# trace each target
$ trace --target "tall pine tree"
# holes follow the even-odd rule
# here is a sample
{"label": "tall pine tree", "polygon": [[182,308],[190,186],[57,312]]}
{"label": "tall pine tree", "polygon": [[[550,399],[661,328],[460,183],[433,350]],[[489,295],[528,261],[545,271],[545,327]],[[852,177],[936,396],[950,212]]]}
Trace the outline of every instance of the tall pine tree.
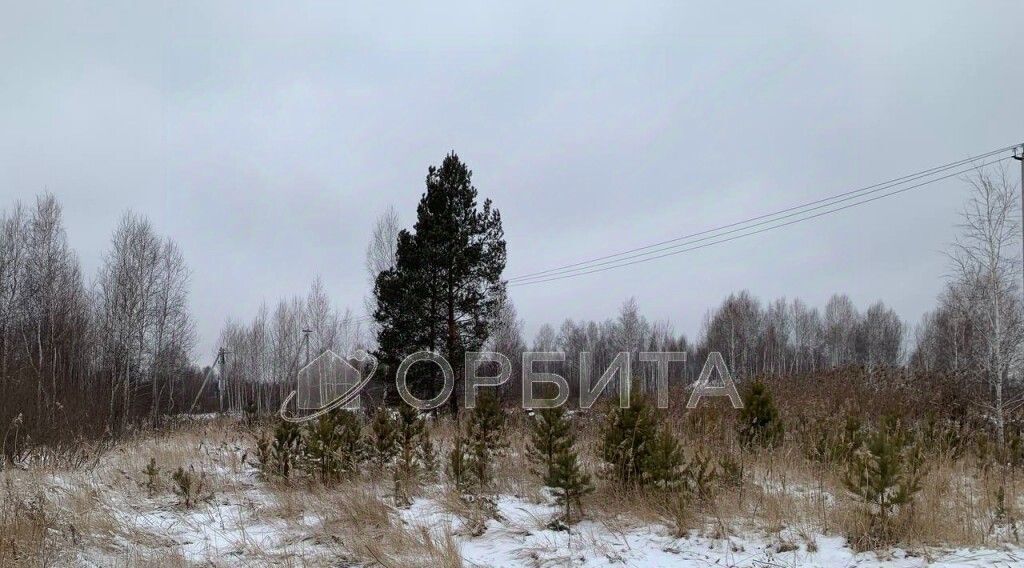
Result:
{"label": "tall pine tree", "polygon": [[[394,267],[377,275],[374,292],[376,303],[374,318],[379,325],[377,357],[393,368],[408,354],[422,350],[438,351],[451,363],[457,379],[461,376],[465,352],[480,349],[489,334],[498,314],[506,283],[500,278],[506,264],[506,249],[499,211],[487,200],[478,208],[476,190],[471,181],[472,172],[452,153],[444,158],[440,168],[430,166],[426,180],[426,192],[422,195],[417,211],[417,220],[412,231],[404,230],[399,233]],[[440,391],[443,379],[436,366],[420,364],[411,368],[408,379],[411,392],[422,399],[432,398]],[[452,411],[457,411],[460,394],[458,387],[450,399]]]}

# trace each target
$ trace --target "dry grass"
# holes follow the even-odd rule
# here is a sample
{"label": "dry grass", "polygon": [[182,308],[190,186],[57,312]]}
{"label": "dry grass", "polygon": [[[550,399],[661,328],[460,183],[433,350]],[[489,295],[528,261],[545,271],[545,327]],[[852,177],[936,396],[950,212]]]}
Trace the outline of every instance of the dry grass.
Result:
{"label": "dry grass", "polygon": [[[814,534],[836,534],[846,537],[852,546],[861,550],[883,548],[896,543],[925,554],[930,547],[997,547],[1004,544],[1018,544],[1021,516],[1021,476],[1018,468],[976,458],[972,443],[987,434],[976,430],[968,432],[955,460],[947,450],[926,454],[925,468],[928,472],[921,490],[911,506],[904,507],[892,521],[887,540],[878,538],[877,519],[873,520],[868,508],[854,499],[842,482],[847,469],[844,462],[822,463],[809,459],[799,432],[791,432],[782,446],[769,451],[741,451],[737,446],[732,412],[717,405],[690,412],[670,412],[667,416],[689,455],[730,456],[743,465],[743,481],[737,487],[719,483],[712,499],[686,501],[661,492],[627,490],[605,482],[583,502],[589,517],[614,524],[662,522],[680,536],[692,531],[708,536],[757,532],[771,536],[784,545],[795,537],[814,547]],[[587,417],[593,421],[578,428],[583,459],[593,473],[601,470],[596,455],[599,432],[594,416]],[[832,413],[837,405],[821,403],[822,387],[809,396],[806,392],[798,399],[804,407],[794,405],[782,409],[789,427],[796,429],[796,414],[810,408]],[[900,408],[891,400],[876,410],[890,412]]]}
{"label": "dry grass", "polygon": [[[184,422],[164,431],[136,436],[81,463],[64,462],[53,456],[0,472],[0,567],[70,565],[82,561],[115,566],[187,566],[209,553],[215,564],[310,566],[355,564],[385,566],[463,566],[458,543],[482,532],[488,520],[497,516],[492,499],[469,499],[449,487],[442,476],[407,487],[410,497],[427,497],[445,514],[460,520],[458,534],[405,521],[388,475],[369,470],[330,487],[299,477],[286,482],[263,479],[251,464],[255,435],[234,419],[222,419]],[[583,501],[585,517],[619,533],[655,523],[679,537],[694,534],[716,538],[754,532],[777,542],[780,553],[801,545],[812,551],[817,535],[841,535],[860,548],[883,546],[863,505],[855,501],[842,485],[843,464],[811,461],[795,432],[775,451],[742,451],[736,444],[732,414],[720,408],[707,408],[691,414],[673,413],[668,418],[689,455],[731,456],[745,471],[739,485],[719,483],[710,498],[697,500],[673,493],[624,489],[601,477],[597,454],[600,414],[592,411],[577,421],[582,462],[594,476],[598,489]],[[926,554],[930,546],[993,546],[1017,542],[1020,525],[1021,476],[1016,468],[996,466],[966,450],[955,458],[943,453],[928,456],[926,482],[911,507],[902,509],[891,527],[901,546]],[[508,443],[496,460],[493,493],[510,494],[536,504],[548,500],[526,457],[528,450],[524,414],[511,414]],[[180,465],[207,476],[213,495],[190,511],[173,492],[169,474]],[[440,419],[431,425],[442,471],[456,426],[452,419]],[[152,457],[161,469],[160,481],[151,497],[142,471]],[[203,550],[203,537],[218,543],[215,550]],[[542,528],[547,519],[538,519],[535,528]]]}

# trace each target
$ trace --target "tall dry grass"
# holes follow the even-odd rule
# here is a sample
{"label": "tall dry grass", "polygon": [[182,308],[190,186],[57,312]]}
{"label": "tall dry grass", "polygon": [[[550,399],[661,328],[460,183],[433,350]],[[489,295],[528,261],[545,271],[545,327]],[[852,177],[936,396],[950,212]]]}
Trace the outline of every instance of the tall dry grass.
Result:
{"label": "tall dry grass", "polygon": [[[299,474],[288,480],[267,479],[253,465],[256,438],[270,425],[226,417],[210,420],[180,420],[159,431],[138,432],[115,446],[45,454],[0,471],[0,567],[71,565],[81,560],[113,566],[184,566],[196,561],[186,550],[205,531],[223,533],[227,551],[212,559],[214,564],[317,566],[344,563],[384,566],[461,566],[460,542],[482,533],[496,515],[493,496],[504,493],[537,503],[550,502],[529,462],[528,414],[509,408],[506,443],[494,460],[495,481],[482,495],[470,496],[454,489],[441,471],[405,488],[403,499],[396,496],[389,473],[367,467],[339,483],[326,486]],[[599,448],[603,412],[599,408],[574,415],[582,465],[593,475],[597,490],[583,500],[583,517],[621,532],[658,523],[677,536],[761,535],[776,541],[780,551],[793,546],[815,547],[816,535],[841,535],[856,549],[882,548],[895,544],[927,554],[931,547],[995,547],[1020,540],[1022,480],[1019,455],[995,451],[983,421],[971,407],[947,403],[960,395],[934,388],[918,399],[905,381],[875,373],[849,371],[823,377],[768,380],[786,427],[785,441],[775,449],[742,449],[736,438],[736,412],[717,400],[689,412],[674,406],[663,414],[688,456],[711,456],[720,474],[707,496],[697,499],[677,491],[623,487],[604,477]],[[901,508],[891,524],[895,540],[879,540],[869,508],[856,500],[843,484],[847,464],[841,459],[819,459],[816,442],[837,436],[848,412],[870,427],[885,414],[896,414],[927,443],[924,486],[909,506]],[[169,474],[180,466],[202,474],[209,480],[210,496],[188,510],[176,494]],[[427,499],[460,528],[412,524],[400,513],[408,500]],[[458,425],[444,416],[430,423],[442,469]],[[162,472],[151,495],[143,471],[152,458]],[[725,479],[723,462],[743,472],[739,478]],[[166,525],[152,526],[138,520],[155,517],[168,520]],[[524,531],[542,529],[549,519],[539,519]],[[273,543],[260,535],[273,533]]]}

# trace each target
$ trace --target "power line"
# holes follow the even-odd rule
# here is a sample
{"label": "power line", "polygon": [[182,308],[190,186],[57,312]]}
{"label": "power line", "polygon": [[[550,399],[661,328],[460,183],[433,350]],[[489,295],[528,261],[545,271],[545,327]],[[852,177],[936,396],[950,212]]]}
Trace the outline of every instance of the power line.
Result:
{"label": "power line", "polygon": [[[660,251],[654,251],[616,260],[609,266],[592,265],[578,268],[565,274],[540,276],[529,279],[525,278],[509,283],[509,287],[527,285],[547,282],[591,274],[659,259],[696,250],[769,231],[837,212],[895,195],[939,181],[967,173],[977,168],[1007,161],[1010,157],[1005,157],[978,165],[892,191],[810,215],[801,217],[782,223],[702,244],[672,251],[645,258],[640,258]],[[748,230],[758,225],[753,225],[737,230]],[[708,238],[718,238],[729,233],[723,233]],[[785,219],[785,217],[769,221],[774,222]],[[797,215],[801,215],[812,210],[806,210]],[[839,202],[828,204],[829,207]],[[675,246],[683,246],[691,242]],[[667,247],[671,249],[676,247]]]}
{"label": "power line", "polygon": [[[510,284],[522,283],[557,274],[574,272],[618,262],[638,252],[645,251],[641,256],[675,248],[763,225],[817,210],[924,178],[1012,149],[1015,145],[996,149],[980,154],[868,186],[848,191],[732,223],[640,247],[591,259],[518,276],[508,279]],[[703,235],[710,235],[692,242],[684,242]],[[711,235],[731,228],[736,229],[715,235]],[[934,182],[946,178],[935,178]],[[662,247],[673,243],[677,243],[672,246]]]}
{"label": "power line", "polygon": [[[356,324],[368,322],[374,319],[372,315],[366,315],[348,319],[342,318],[340,324],[344,327]],[[307,330],[303,329],[302,331],[304,332]]]}
{"label": "power line", "polygon": [[[899,194],[972,171],[977,168],[999,163],[1010,158],[1006,157],[980,164],[976,162],[1021,146],[1017,144],[991,150],[987,152],[878,183],[825,197],[725,225],[619,252],[544,270],[527,273],[508,280],[508,287],[536,284],[581,276],[651,261],[704,248],[799,223]],[[354,324],[374,321],[373,316],[368,315],[350,320]],[[937,177],[932,177],[969,163],[973,164],[968,168]],[[904,184],[924,180],[909,186]],[[854,202],[835,207],[850,201]]]}

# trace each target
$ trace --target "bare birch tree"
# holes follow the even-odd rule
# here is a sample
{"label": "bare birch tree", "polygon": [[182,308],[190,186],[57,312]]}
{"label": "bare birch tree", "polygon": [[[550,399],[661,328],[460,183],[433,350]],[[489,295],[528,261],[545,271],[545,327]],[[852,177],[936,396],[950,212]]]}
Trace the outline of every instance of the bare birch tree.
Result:
{"label": "bare birch tree", "polygon": [[978,171],[967,180],[971,188],[971,194],[962,214],[961,235],[952,246],[949,255],[956,282],[966,294],[972,320],[976,329],[977,355],[975,362],[989,386],[992,399],[989,407],[993,413],[1000,447],[1005,443],[1006,387],[1012,373],[1018,370],[1024,327],[1021,320],[1020,277],[1020,229],[1017,189],[1004,169]]}
{"label": "bare birch tree", "polygon": [[856,329],[858,325],[860,316],[855,306],[848,296],[844,294],[835,294],[829,300],[825,307],[824,314],[824,338],[829,364],[833,369],[853,363],[856,351],[855,347]]}
{"label": "bare birch tree", "polygon": [[[364,299],[364,308],[367,314],[373,314],[376,308],[373,291],[377,277],[382,272],[394,268],[397,262],[397,239],[401,229],[397,209],[390,204],[376,220],[365,253],[365,265],[370,293]],[[371,320],[369,332],[370,337],[376,337],[376,323]]]}
{"label": "bare birch tree", "polygon": [[187,300],[189,274],[182,255],[174,241],[159,239],[147,219],[128,212],[123,217],[112,239],[111,248],[105,257],[97,278],[97,305],[103,365],[106,372],[112,374],[114,386],[109,403],[112,416],[118,413],[118,407],[123,424],[127,424],[133,412],[133,399],[144,385],[149,385],[149,414],[154,423],[160,417],[160,399],[172,388],[169,383],[189,364],[188,357],[194,341],[194,331]]}

